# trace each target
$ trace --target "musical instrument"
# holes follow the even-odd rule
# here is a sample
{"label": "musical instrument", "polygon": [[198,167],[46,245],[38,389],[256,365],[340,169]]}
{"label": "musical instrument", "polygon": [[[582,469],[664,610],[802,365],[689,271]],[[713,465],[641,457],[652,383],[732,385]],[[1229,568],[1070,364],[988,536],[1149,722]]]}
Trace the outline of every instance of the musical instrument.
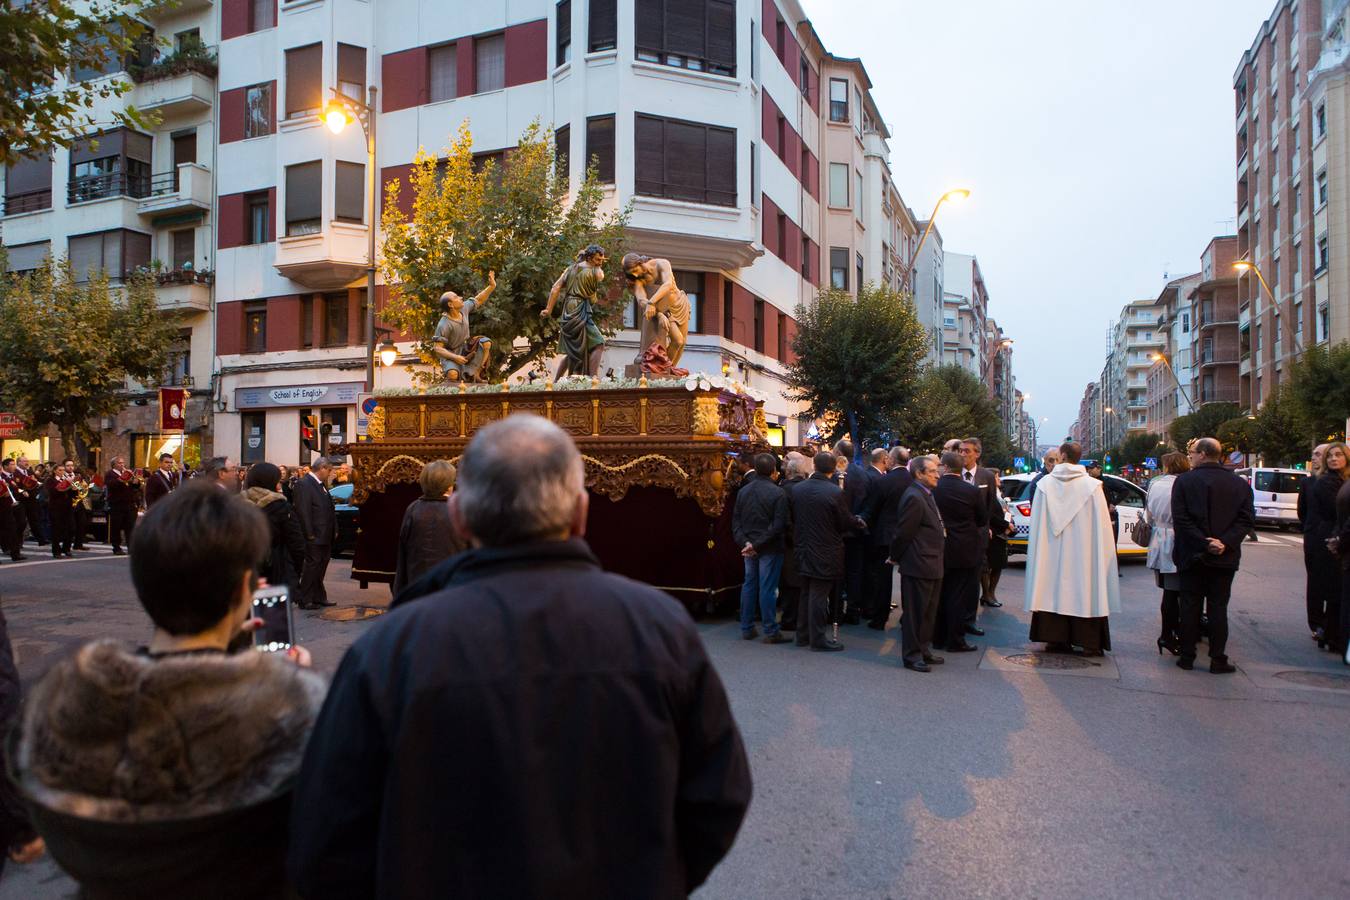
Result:
{"label": "musical instrument", "polygon": [[64,493],[70,491],[74,482],[74,478],[67,478],[62,474],[57,474],[53,480],[53,485],[56,490]]}
{"label": "musical instrument", "polygon": [[89,508],[87,501],[91,486],[89,481],[77,478],[74,484],[74,489],[76,493],[75,500],[75,504],[84,506],[85,508]]}

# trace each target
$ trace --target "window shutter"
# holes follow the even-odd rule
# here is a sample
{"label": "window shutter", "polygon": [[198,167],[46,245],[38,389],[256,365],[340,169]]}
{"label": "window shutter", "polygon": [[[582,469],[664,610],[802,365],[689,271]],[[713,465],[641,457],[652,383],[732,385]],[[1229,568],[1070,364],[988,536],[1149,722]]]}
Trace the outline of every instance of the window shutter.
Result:
{"label": "window shutter", "polygon": [[[617,45],[617,0],[590,0],[589,39],[589,51],[594,52],[614,49]],[[639,2],[639,23],[643,4]],[[643,27],[640,23],[638,29]]]}
{"label": "window shutter", "polygon": [[635,14],[635,37],[638,51],[646,50],[661,51],[665,43],[665,0],[637,0]]}
{"label": "window shutter", "polygon": [[570,125],[565,125],[555,130],[555,168],[557,176],[565,180],[570,178]]}
{"label": "window shutter", "polygon": [[705,37],[706,13],[705,3],[697,0],[669,3],[666,13],[665,50],[671,53],[698,58],[704,58],[706,41]]}
{"label": "window shutter", "polygon": [[615,179],[615,118],[610,116],[587,119],[587,139],[586,150],[588,167],[594,160],[599,181],[603,183],[613,183]]}
{"label": "window shutter", "polygon": [[10,196],[43,190],[50,190],[52,185],[52,158],[48,153],[37,159],[22,158],[6,168],[5,185],[6,195]]}
{"label": "window shutter", "polygon": [[712,66],[724,67],[734,73],[736,66],[736,28],[735,3],[721,0],[710,0],[707,10],[707,59]]}
{"label": "window shutter", "polygon": [[151,236],[139,232],[125,231],[117,232],[124,254],[124,274],[129,274],[139,268],[148,268],[151,260]]}
{"label": "window shutter", "polygon": [[319,160],[286,167],[286,221],[289,229],[290,223],[317,220],[321,219],[322,199],[321,182],[322,164]]}
{"label": "window shutter", "polygon": [[707,179],[707,164],[706,127],[684,123],[667,121],[666,126],[666,197],[702,203],[705,199]]}
{"label": "window shutter", "polygon": [[664,144],[665,124],[663,120],[649,116],[637,115],[635,119],[635,189],[637,193],[658,196],[663,196],[665,182],[664,161]]}
{"label": "window shutter", "polygon": [[101,252],[102,266],[110,278],[120,278],[123,274],[123,248],[122,233],[118,231],[109,231],[101,235],[102,248]]}
{"label": "window shutter", "polygon": [[288,118],[318,112],[322,107],[322,44],[317,43],[303,47],[286,50],[286,114]]}
{"label": "window shutter", "polygon": [[434,102],[455,98],[457,94],[457,44],[450,43],[430,48],[428,58],[429,101]]}
{"label": "window shutter", "polygon": [[[346,84],[360,87],[360,93],[364,94],[366,82],[366,48],[340,43],[337,45],[338,55],[338,69],[337,78],[340,86]],[[364,96],[358,96],[354,99],[365,100]]]}
{"label": "window shutter", "polygon": [[475,92],[479,93],[505,88],[505,36],[500,34],[474,39],[475,61],[476,65]]}
{"label": "window shutter", "polygon": [[365,176],[365,164],[337,161],[335,181],[335,220],[359,223],[364,222]]}
{"label": "window shutter", "polygon": [[736,131],[717,128],[709,128],[707,136],[707,202],[720,205],[735,206],[737,201]]}
{"label": "window shutter", "polygon": [[87,280],[91,272],[96,272],[102,268],[102,236],[96,234],[72,237],[68,241],[68,256],[74,279],[79,283]]}
{"label": "window shutter", "polygon": [[560,0],[556,7],[556,25],[555,66],[562,65],[568,58],[567,51],[571,43],[571,0]]}
{"label": "window shutter", "polygon": [[43,241],[23,245],[6,247],[8,258],[8,272],[21,272],[34,270],[41,266],[50,255],[50,241]]}

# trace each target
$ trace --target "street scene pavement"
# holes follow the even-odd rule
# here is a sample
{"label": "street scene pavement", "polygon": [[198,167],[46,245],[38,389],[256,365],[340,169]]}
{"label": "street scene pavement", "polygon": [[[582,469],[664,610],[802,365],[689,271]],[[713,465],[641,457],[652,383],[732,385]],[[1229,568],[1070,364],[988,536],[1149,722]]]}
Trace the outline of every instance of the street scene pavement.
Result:
{"label": "street scene pavement", "polygon": [[[979,653],[954,654],[927,676],[900,668],[894,617],[887,632],[842,627],[843,654],[741,641],[738,624],[727,615],[702,620],[703,637],[727,687],[750,754],[756,795],[736,845],[696,896],[706,898],[1066,897],[1350,897],[1343,836],[1350,817],[1350,669],[1316,648],[1305,625],[1301,544],[1296,536],[1262,530],[1260,542],[1247,544],[1232,599],[1230,653],[1239,673],[1211,676],[1203,654],[1189,673],[1156,652],[1158,594],[1151,572],[1135,561],[1122,566],[1122,614],[1111,616],[1112,650],[1105,658],[1045,657],[1028,641],[1020,562],[1007,571],[999,588],[1004,608],[982,610]],[[26,685],[81,642],[100,636],[142,642],[151,628],[134,600],[126,561],[102,548],[69,560],[0,565],[0,598]],[[345,562],[334,561],[326,582],[336,610],[301,614],[297,629],[321,671],[333,671],[346,647],[379,619],[362,617],[388,602],[387,588],[358,589]],[[47,859],[27,866],[9,865],[0,881],[0,900],[74,897],[74,885]]]}

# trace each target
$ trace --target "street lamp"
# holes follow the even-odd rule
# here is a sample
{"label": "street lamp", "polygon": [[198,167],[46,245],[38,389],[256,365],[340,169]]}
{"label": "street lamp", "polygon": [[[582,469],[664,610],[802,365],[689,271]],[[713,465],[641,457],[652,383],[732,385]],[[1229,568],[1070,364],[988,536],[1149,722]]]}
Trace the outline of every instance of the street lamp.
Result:
{"label": "street lamp", "polygon": [[944,202],[959,202],[968,198],[971,192],[967,189],[957,188],[945,192],[938,200],[929,218],[928,223],[906,267],[905,284],[912,290],[912,277],[919,253],[933,227],[937,215]]}
{"label": "street lamp", "polygon": [[1162,362],[1171,375],[1179,391],[1188,404],[1188,408],[1192,413],[1196,412],[1194,406],[1177,377],[1166,356],[1161,353],[1155,353],[1150,357],[1155,361]]}
{"label": "street lamp", "polygon": [[[332,97],[323,110],[324,122],[332,133],[339,134],[354,121],[361,125],[367,144],[367,199],[368,217],[367,305],[365,328],[367,340],[365,391],[374,390],[375,350],[376,260],[377,200],[376,187],[376,130],[377,88],[370,85],[366,103],[330,87]],[[382,362],[385,357],[383,346],[381,350]],[[386,343],[392,345],[387,336]]]}
{"label": "street lamp", "polygon": [[393,366],[397,361],[399,352],[393,340],[389,329],[379,328],[378,332],[384,336],[383,341],[379,344],[378,354],[382,365],[387,368]]}
{"label": "street lamp", "polygon": [[[1282,313],[1281,302],[1276,298],[1263,274],[1255,262],[1248,260],[1238,260],[1233,263],[1233,268],[1240,274],[1254,273],[1271,302],[1278,316]],[[1295,329],[1290,332],[1297,351],[1300,355],[1304,353],[1304,348],[1298,336],[1297,322]]]}

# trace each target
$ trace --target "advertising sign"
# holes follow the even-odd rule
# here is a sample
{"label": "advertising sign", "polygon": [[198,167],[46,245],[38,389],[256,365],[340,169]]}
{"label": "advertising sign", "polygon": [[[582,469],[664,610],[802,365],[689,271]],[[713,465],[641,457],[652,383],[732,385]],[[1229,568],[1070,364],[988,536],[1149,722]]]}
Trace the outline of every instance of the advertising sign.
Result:
{"label": "advertising sign", "polygon": [[364,387],[364,383],[346,383],[282,386],[241,387],[235,390],[235,406],[239,410],[288,407],[335,406],[349,406],[355,404]]}
{"label": "advertising sign", "polygon": [[0,412],[0,438],[11,438],[18,437],[20,433],[26,425],[16,414]]}

